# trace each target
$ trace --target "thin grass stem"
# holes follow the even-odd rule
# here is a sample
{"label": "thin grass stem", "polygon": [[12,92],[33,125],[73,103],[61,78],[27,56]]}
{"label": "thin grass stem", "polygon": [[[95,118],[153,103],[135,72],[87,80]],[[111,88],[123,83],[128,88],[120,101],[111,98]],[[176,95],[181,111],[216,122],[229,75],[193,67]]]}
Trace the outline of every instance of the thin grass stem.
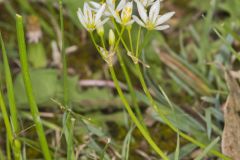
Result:
{"label": "thin grass stem", "polygon": [[23,21],[22,16],[18,15],[16,15],[16,21],[17,35],[20,58],[20,61],[22,69],[23,78],[26,91],[30,108],[33,118],[34,122],[36,126],[36,129],[40,143],[41,148],[45,159],[47,160],[51,160],[52,159],[44,131],[40,117],[37,104],[36,103],[35,98],[33,94],[32,86],[30,77],[28,63],[27,59],[26,46],[24,36]]}
{"label": "thin grass stem", "polygon": [[[9,64],[5,47],[2,37],[1,32],[0,35],[0,42],[2,49],[3,59],[5,76],[6,80],[7,92],[8,102],[9,100],[10,115],[12,123],[12,128],[13,136],[17,135],[20,129],[19,124],[17,110],[16,106],[14,93],[13,86],[12,78]],[[13,146],[14,154],[15,159],[20,159],[21,157],[21,143],[16,138]]]}
{"label": "thin grass stem", "polygon": [[[65,49],[65,39],[64,28],[63,9],[63,0],[59,0],[59,16],[60,20],[61,36],[61,53],[63,68],[62,75],[63,73],[63,103],[66,109],[70,109],[69,100],[68,80],[67,65],[67,59]],[[71,120],[71,115],[67,112],[65,112],[63,116],[63,130],[67,144],[67,160],[72,160],[74,159],[73,140],[72,131],[73,133],[73,126]]]}
{"label": "thin grass stem", "polygon": [[[6,148],[14,148],[13,147],[13,135],[11,127],[11,125],[7,111],[5,103],[3,97],[1,90],[0,91],[0,108],[2,113],[3,119],[5,125],[7,138],[5,139],[7,139],[6,144],[9,144],[9,147]],[[8,152],[10,152],[10,149],[9,150]]]}

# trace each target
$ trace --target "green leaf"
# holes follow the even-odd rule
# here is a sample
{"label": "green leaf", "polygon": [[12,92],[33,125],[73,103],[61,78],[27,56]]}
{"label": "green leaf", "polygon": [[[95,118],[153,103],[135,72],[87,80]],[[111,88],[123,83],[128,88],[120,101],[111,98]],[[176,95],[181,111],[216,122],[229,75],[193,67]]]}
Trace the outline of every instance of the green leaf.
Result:
{"label": "green leaf", "polygon": [[220,139],[218,136],[217,138],[210,143],[204,150],[195,160],[200,160],[204,158],[204,156],[206,156],[209,151],[217,144]]}
{"label": "green leaf", "polygon": [[177,143],[175,153],[174,160],[179,160],[180,156],[179,158],[180,152],[180,138],[178,133],[177,138]]}
{"label": "green leaf", "polygon": [[45,50],[42,43],[38,42],[40,43],[32,43],[28,45],[28,55],[29,53],[28,57],[30,64],[35,68],[43,68],[47,66],[47,59],[46,55]]}
{"label": "green leaf", "polygon": [[122,159],[124,160],[128,160],[129,158],[130,144],[132,136],[132,132],[135,127],[131,127],[126,136],[123,143],[122,152]]}
{"label": "green leaf", "polygon": [[[58,86],[57,71],[52,69],[38,69],[36,70],[31,70],[30,73],[31,80],[33,88],[33,93],[36,99],[37,104],[42,104],[50,101],[50,99],[55,97],[56,96],[57,86]],[[14,91],[16,99],[17,104],[22,105],[26,105],[28,102],[25,90],[23,80],[21,72],[20,74],[18,74],[15,80],[14,87]]]}
{"label": "green leaf", "polygon": [[0,85],[2,83],[5,78],[4,75],[3,65],[0,61]]}

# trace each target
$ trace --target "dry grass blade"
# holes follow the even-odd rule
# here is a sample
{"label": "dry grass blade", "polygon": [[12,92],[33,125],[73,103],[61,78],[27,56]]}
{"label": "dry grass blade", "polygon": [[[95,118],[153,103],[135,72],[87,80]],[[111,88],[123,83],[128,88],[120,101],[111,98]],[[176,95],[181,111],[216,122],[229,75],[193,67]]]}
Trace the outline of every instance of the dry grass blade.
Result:
{"label": "dry grass blade", "polygon": [[225,77],[226,81],[229,91],[229,95],[227,99],[226,103],[224,107],[224,118],[225,124],[222,139],[222,152],[226,155],[230,157],[235,160],[239,160],[240,158],[240,98],[239,100],[240,94],[240,89],[239,85],[235,79],[233,77],[230,72],[231,71],[226,70],[225,73]]}
{"label": "dry grass blade", "polygon": [[210,90],[208,86],[196,75],[192,72],[180,62],[175,58],[173,57],[169,54],[162,52],[160,53],[158,50],[158,54],[162,62],[177,74],[179,77],[180,78],[186,82],[191,86],[191,88],[195,89],[198,93],[205,95],[209,95],[210,94]]}

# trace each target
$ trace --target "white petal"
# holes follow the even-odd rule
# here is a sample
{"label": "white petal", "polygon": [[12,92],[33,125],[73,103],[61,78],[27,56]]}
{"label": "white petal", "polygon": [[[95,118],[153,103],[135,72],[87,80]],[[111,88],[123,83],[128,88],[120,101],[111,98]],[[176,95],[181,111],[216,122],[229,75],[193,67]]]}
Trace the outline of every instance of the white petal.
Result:
{"label": "white petal", "polygon": [[84,6],[84,13],[86,20],[87,23],[92,23],[93,21],[93,14],[91,9],[89,5],[87,4],[89,3],[85,3]]}
{"label": "white petal", "polygon": [[109,8],[109,10],[111,14],[117,21],[121,21],[119,15],[117,15],[117,14],[113,8]]}
{"label": "white petal", "polygon": [[78,17],[80,21],[84,28],[88,28],[86,26],[86,21],[84,16],[80,8],[79,8],[77,12]]}
{"label": "white petal", "polygon": [[125,26],[132,25],[134,22],[134,20],[130,20]]}
{"label": "white petal", "polygon": [[126,0],[121,0],[118,5],[116,9],[116,11],[121,11],[124,7],[126,3]]}
{"label": "white petal", "polygon": [[144,23],[136,16],[134,15],[132,16],[135,22],[144,27],[145,27]]}
{"label": "white petal", "polygon": [[106,1],[108,8],[115,9],[115,2],[114,4],[113,0],[106,0]]}
{"label": "white petal", "polygon": [[145,7],[147,7],[148,3],[149,0],[143,0],[142,2]]}
{"label": "white petal", "polygon": [[89,4],[95,9],[100,9],[101,8],[101,4],[98,3],[93,1],[90,1]]}
{"label": "white petal", "polygon": [[97,13],[95,17],[95,22],[99,21],[105,10],[106,6],[106,4],[103,4]]}
{"label": "white petal", "polygon": [[[153,4],[155,0],[147,0],[146,7],[153,5]],[[161,1],[162,1],[163,0],[161,0]]]}
{"label": "white petal", "polygon": [[117,23],[122,24],[122,20],[118,17],[115,17]]}
{"label": "white petal", "polygon": [[109,19],[110,18],[105,18],[104,20],[99,22],[99,23],[96,24],[96,28],[98,28],[104,25]]}
{"label": "white petal", "polygon": [[158,0],[155,2],[154,3],[150,9],[149,16],[150,21],[154,22],[153,23],[156,21],[158,14],[159,16],[160,8],[160,0]]}
{"label": "white petal", "polygon": [[139,0],[141,1],[137,0],[134,0],[137,4],[138,2],[141,3],[145,8],[148,0]]}
{"label": "white petal", "polygon": [[108,17],[112,15],[108,7],[106,10],[105,8],[104,16],[107,16]]}
{"label": "white petal", "polygon": [[169,28],[171,26],[167,25],[163,25],[155,27],[156,30],[164,30]]}
{"label": "white petal", "polygon": [[84,3],[83,9],[84,15],[85,17],[89,16],[87,15],[88,13],[87,12],[88,8],[88,4],[86,3]]}
{"label": "white petal", "polygon": [[158,25],[162,24],[171,18],[175,13],[176,12],[169,12],[159,17],[158,18],[156,22],[156,25]]}
{"label": "white petal", "polygon": [[138,12],[141,18],[144,22],[145,24],[148,18],[147,15],[147,11],[146,10],[142,4],[143,3],[141,3],[138,1],[136,1],[138,10]]}

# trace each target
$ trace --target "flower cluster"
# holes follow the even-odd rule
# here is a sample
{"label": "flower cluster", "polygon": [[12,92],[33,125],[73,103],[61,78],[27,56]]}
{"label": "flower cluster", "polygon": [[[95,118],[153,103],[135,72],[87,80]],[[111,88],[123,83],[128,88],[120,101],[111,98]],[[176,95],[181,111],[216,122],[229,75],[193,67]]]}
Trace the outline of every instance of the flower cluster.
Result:
{"label": "flower cluster", "polygon": [[[118,4],[116,4],[116,0],[106,0],[106,3],[101,4],[93,1],[84,3],[83,10],[79,9],[77,13],[80,21],[84,28],[90,32],[102,27],[109,19],[114,19],[115,21],[123,26],[130,26],[135,22],[141,26],[149,30],[163,30],[169,28],[169,25],[164,25],[164,23],[170,19],[174,14],[176,12],[170,12],[160,15],[160,4],[161,0],[136,0],[132,1],[128,0],[120,0]],[[133,5],[136,4],[139,16],[133,14]]]}

